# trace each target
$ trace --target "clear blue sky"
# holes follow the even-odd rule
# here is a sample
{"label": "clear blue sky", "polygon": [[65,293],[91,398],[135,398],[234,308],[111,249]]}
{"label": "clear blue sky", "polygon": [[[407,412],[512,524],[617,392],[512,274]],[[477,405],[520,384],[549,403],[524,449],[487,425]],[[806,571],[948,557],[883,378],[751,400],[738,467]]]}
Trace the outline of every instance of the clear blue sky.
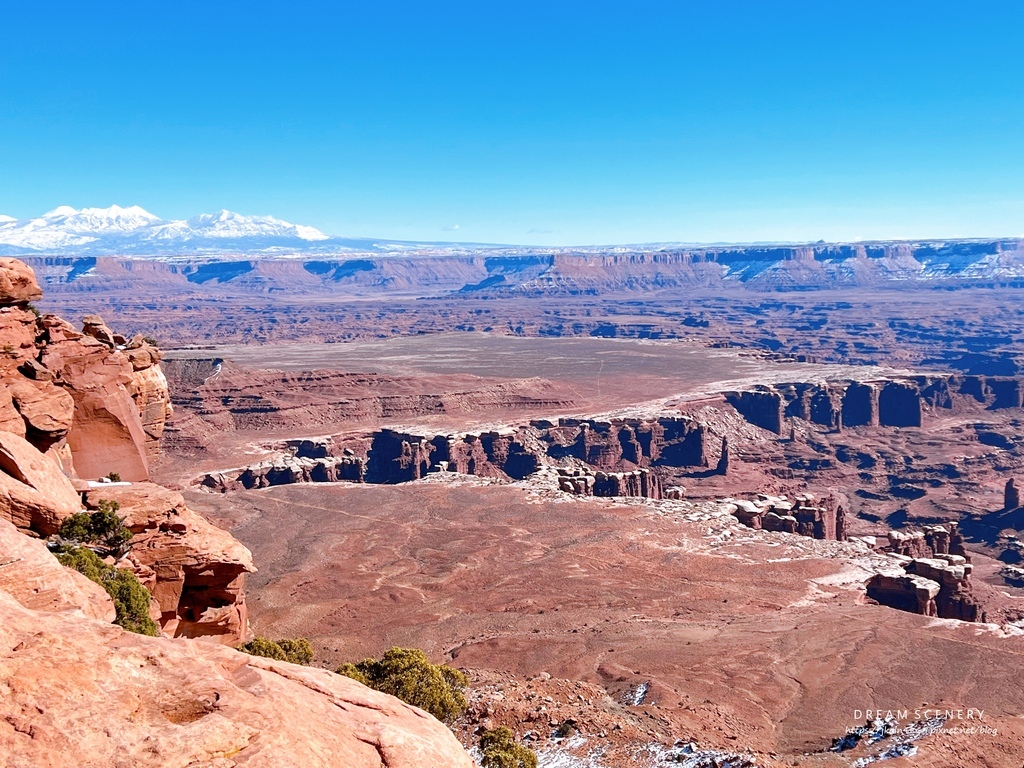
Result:
{"label": "clear blue sky", "polygon": [[1024,3],[952,2],[725,1],[685,2],[278,2],[24,2],[6,3],[0,13],[0,213],[27,218],[64,203],[78,207],[138,204],[167,219],[226,208],[249,214],[270,214],[337,234],[414,239],[564,244],[667,241],[731,241],[1024,235]]}

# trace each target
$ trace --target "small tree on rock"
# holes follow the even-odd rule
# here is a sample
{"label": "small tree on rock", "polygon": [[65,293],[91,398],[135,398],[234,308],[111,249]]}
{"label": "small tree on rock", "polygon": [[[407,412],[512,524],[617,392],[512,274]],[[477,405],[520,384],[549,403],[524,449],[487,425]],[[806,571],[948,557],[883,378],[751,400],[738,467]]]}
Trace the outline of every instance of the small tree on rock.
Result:
{"label": "small tree on rock", "polygon": [[115,623],[128,631],[144,635],[157,636],[160,630],[149,614],[151,594],[139,581],[135,574],[128,570],[116,568],[103,562],[96,553],[85,547],[64,546],[60,547],[54,554],[63,565],[73,568],[104,588],[112,599],[116,613]]}
{"label": "small tree on rock", "polygon": [[450,723],[466,710],[467,702],[463,692],[469,681],[465,674],[451,667],[432,664],[422,650],[393,647],[378,660],[369,658],[354,664],[345,664],[337,668],[338,673],[352,678],[374,689],[394,696],[429,713],[442,722]]}
{"label": "small tree on rock", "polygon": [[82,545],[104,548],[108,553],[119,556],[125,553],[133,534],[118,514],[120,507],[118,502],[109,500],[100,500],[98,510],[90,513],[83,512],[74,514],[64,520],[58,530],[58,534],[64,541]]}

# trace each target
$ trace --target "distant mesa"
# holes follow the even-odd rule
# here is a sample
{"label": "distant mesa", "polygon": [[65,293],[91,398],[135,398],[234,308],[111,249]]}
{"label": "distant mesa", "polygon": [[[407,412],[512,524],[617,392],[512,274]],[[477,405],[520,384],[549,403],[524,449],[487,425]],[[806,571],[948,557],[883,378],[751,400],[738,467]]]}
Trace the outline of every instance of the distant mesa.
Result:
{"label": "distant mesa", "polygon": [[[252,281],[239,274],[210,282],[214,284],[240,279],[252,289],[307,293],[314,289],[332,293],[350,284],[369,290],[458,295],[587,296],[619,291],[638,292],[672,289],[743,287],[760,291],[787,291],[908,284],[961,283],[975,285],[1024,285],[1024,238],[860,242],[854,243],[697,245],[674,243],[541,247],[454,242],[424,242],[331,236],[311,226],[295,224],[270,216],[249,216],[225,210],[181,220],[164,220],[138,206],[112,206],[108,208],[58,207],[40,216],[22,220],[0,215],[0,256],[67,258],[67,264],[30,263],[48,284],[62,284],[83,276],[72,261],[99,257],[144,258],[216,261],[248,256],[279,262],[272,272]],[[290,260],[299,274],[287,272]]]}

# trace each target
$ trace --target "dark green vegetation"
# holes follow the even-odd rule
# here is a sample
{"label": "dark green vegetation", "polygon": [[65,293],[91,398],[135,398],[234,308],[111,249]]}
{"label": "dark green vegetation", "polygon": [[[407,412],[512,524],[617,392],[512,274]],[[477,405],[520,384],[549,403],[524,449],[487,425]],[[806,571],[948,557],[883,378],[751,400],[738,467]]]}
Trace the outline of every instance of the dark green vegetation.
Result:
{"label": "dark green vegetation", "polygon": [[450,723],[466,710],[467,704],[464,691],[469,681],[465,674],[453,668],[431,663],[422,650],[393,647],[378,660],[369,658],[355,664],[345,663],[336,670],[340,674],[350,677],[374,689],[394,696],[429,713],[442,722]]}
{"label": "dark green vegetation", "polygon": [[80,545],[97,546],[106,550],[111,554],[121,555],[126,551],[133,534],[124,524],[118,513],[119,505],[116,501],[102,500],[99,504],[99,509],[91,513],[78,513],[64,519],[57,534],[65,541]]}
{"label": "dark green vegetation", "polygon": [[514,733],[508,727],[500,727],[495,729],[485,731],[481,736],[480,745],[482,755],[481,768],[536,768],[538,762],[536,754],[531,750],[515,741]]}
{"label": "dark green vegetation", "polygon": [[[114,604],[116,612],[115,623],[128,631],[144,635],[155,636],[159,635],[159,629],[149,614],[150,594],[131,571],[116,568],[103,562],[98,555],[88,548],[63,545],[54,553],[62,565],[73,568],[104,588],[110,596]],[[76,517],[88,517],[85,515],[76,515]]]}
{"label": "dark green vegetation", "polygon": [[262,636],[257,636],[252,640],[241,645],[236,649],[249,654],[304,665],[310,664],[314,657],[314,650],[309,640],[305,638],[282,639],[274,641]]}

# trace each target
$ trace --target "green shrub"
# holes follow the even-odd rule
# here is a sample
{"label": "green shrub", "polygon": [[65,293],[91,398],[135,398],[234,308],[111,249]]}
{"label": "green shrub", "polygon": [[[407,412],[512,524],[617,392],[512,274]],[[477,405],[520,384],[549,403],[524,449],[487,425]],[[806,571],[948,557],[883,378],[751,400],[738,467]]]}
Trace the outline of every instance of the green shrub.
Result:
{"label": "green shrub", "polygon": [[277,642],[289,662],[302,665],[308,665],[313,661],[314,655],[314,651],[312,645],[308,639],[304,638],[296,638],[292,639],[282,639]]}
{"label": "green shrub", "polygon": [[128,631],[143,635],[156,636],[160,633],[158,627],[149,614],[151,595],[132,572],[124,569],[118,569],[105,563],[92,551],[83,547],[63,546],[54,553],[62,565],[73,568],[104,588],[112,599],[116,612],[115,623]]}
{"label": "green shrub", "polygon": [[369,687],[370,683],[369,679],[363,674],[355,664],[346,662],[340,666],[335,670],[337,674],[345,676],[353,679],[360,683]]}
{"label": "green shrub", "polygon": [[450,667],[432,664],[422,650],[393,647],[384,654],[380,660],[369,658],[354,664],[344,664],[335,671],[352,678],[374,689],[391,695],[428,712],[442,722],[449,723],[465,711],[467,703],[463,692],[469,681],[463,673]]}
{"label": "green shrub", "polygon": [[115,471],[111,471],[113,472],[108,473],[107,478],[112,482],[117,483],[121,483],[121,477],[119,473]]}
{"label": "green shrub", "polygon": [[252,640],[237,647],[238,650],[251,655],[285,661],[286,657],[285,653],[278,643],[261,636],[257,636]]}
{"label": "green shrub", "polygon": [[537,768],[538,761],[535,753],[528,748],[516,742],[513,732],[508,727],[501,727],[486,731],[481,735],[480,744],[482,755],[481,768]]}
{"label": "green shrub", "polygon": [[62,539],[79,544],[93,544],[102,546],[113,553],[122,554],[127,550],[127,546],[133,535],[118,514],[119,506],[117,501],[101,500],[97,511],[90,513],[77,513],[64,520],[59,529],[58,534]]}
{"label": "green shrub", "polygon": [[253,655],[304,665],[310,664],[314,657],[314,650],[309,640],[305,638],[283,639],[274,641],[262,636],[257,636],[252,640],[237,647],[237,650]]}

